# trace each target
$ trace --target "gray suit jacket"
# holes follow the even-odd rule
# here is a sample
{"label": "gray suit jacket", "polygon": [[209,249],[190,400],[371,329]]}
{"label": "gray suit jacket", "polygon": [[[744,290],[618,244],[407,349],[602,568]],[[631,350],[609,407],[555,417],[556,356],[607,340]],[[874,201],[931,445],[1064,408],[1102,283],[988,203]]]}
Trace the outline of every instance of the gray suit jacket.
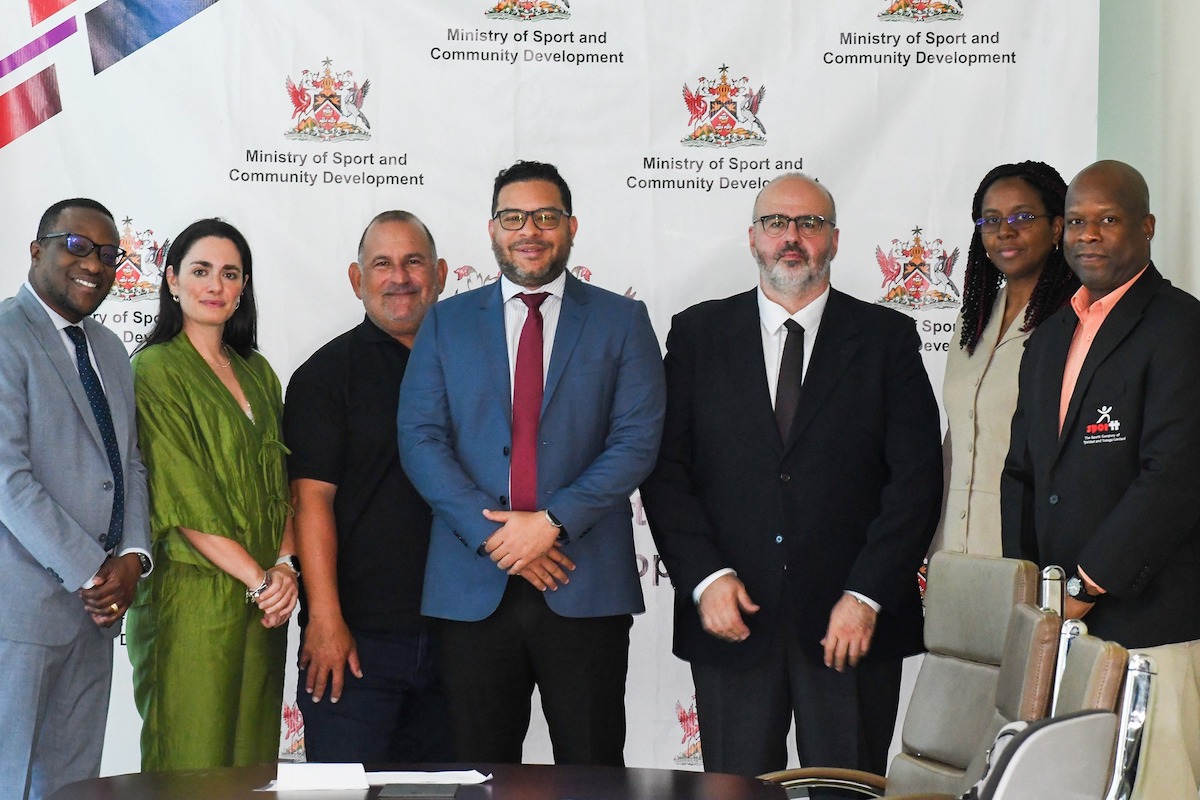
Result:
{"label": "gray suit jacket", "polygon": [[[93,576],[106,557],[101,541],[107,531],[112,505],[112,475],[98,428],[74,364],[48,315],[26,286],[16,296],[0,302],[0,564],[4,564],[0,590],[0,638],[49,645],[63,645],[76,637],[85,625],[93,625],[76,591]],[[122,547],[150,548],[145,474],[136,443],[134,394],[128,356],[118,337],[88,317],[81,324],[87,334],[110,407],[123,465],[126,496]],[[121,627],[115,624],[107,631],[114,637]]]}

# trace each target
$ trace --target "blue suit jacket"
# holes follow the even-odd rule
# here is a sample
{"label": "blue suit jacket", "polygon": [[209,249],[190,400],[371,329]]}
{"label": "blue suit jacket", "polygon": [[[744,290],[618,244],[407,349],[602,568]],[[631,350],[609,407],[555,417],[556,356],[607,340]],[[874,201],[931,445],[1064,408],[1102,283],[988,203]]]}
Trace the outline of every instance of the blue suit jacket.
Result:
{"label": "blue suit jacket", "polygon": [[[538,476],[539,507],[552,509],[569,535],[563,551],[578,565],[568,584],[544,595],[554,612],[571,618],[644,612],[633,542],[629,495],[653,467],[660,441],[665,405],[665,384],[660,352],[644,304],[583,283],[568,275],[546,381],[539,427]],[[398,421],[401,461],[410,479],[432,507],[434,515],[421,610],[427,616],[466,621],[483,620],[497,608],[509,577],[479,547],[499,526],[481,516],[484,509],[508,510],[511,433],[511,391],[501,292],[497,283],[438,302],[429,312],[417,336],[401,388]]]}

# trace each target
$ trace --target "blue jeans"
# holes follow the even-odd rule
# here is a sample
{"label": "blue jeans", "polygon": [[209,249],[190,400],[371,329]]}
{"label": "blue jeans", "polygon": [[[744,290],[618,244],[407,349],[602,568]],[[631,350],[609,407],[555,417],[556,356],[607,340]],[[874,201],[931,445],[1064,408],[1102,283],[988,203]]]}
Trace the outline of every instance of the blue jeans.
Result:
{"label": "blue jeans", "polygon": [[453,761],[448,716],[433,660],[433,651],[429,634],[383,634],[352,631],[357,647],[363,678],[355,678],[347,668],[342,696],[336,704],[329,701],[328,693],[319,703],[314,703],[305,688],[305,679],[302,672],[297,685],[297,704],[304,717],[306,758],[311,762],[340,762],[386,764]]}

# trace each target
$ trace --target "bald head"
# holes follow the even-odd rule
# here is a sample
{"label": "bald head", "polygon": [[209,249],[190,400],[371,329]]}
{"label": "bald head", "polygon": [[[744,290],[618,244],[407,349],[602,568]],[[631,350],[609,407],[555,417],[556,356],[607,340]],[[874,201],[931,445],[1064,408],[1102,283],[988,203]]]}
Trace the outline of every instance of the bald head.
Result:
{"label": "bald head", "polygon": [[1150,214],[1149,190],[1144,178],[1138,170],[1124,162],[1113,160],[1100,160],[1080,171],[1072,181],[1068,189],[1068,203],[1071,193],[1079,186],[1089,187],[1099,185],[1124,207],[1139,215]]}
{"label": "bald head", "polygon": [[824,195],[828,202],[827,213],[820,213],[831,221],[836,220],[836,208],[832,193],[816,180],[802,173],[792,172],[778,176],[767,183],[756,196],[754,205],[752,221],[765,214],[775,212],[762,210],[765,205],[769,205],[772,198],[785,193],[798,186],[805,186],[814,188]]}
{"label": "bald head", "polygon": [[1066,195],[1064,245],[1066,260],[1095,301],[1124,285],[1150,262],[1150,244],[1154,234],[1155,219],[1149,212],[1149,191],[1143,176],[1127,163],[1111,161],[1098,161],[1083,170],[1071,181]]}

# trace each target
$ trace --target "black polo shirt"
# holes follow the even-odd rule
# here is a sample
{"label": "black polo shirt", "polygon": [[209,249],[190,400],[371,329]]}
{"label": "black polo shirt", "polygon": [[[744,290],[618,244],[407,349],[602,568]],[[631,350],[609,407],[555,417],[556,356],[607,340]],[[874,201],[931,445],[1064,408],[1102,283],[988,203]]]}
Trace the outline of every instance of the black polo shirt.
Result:
{"label": "black polo shirt", "polygon": [[[365,318],[361,324],[322,347],[295,372],[287,386],[283,427],[287,447],[289,479],[313,479],[337,485],[334,508],[337,530],[337,581],[343,616],[350,629],[377,632],[417,631],[421,628],[420,599],[431,525],[431,510],[409,481],[400,464],[397,440],[397,411],[400,385],[410,350]],[[299,624],[307,624],[307,609],[302,592]]]}

